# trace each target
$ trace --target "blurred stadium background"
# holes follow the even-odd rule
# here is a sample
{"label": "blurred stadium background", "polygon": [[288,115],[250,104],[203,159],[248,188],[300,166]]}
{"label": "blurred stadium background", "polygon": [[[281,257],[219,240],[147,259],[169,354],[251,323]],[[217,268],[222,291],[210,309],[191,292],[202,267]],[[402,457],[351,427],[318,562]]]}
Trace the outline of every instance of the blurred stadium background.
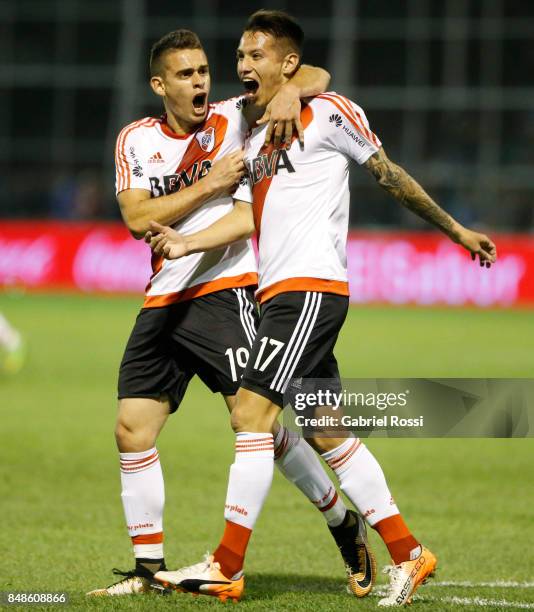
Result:
{"label": "blurred stadium background", "polygon": [[[147,58],[151,44],[168,30],[187,26],[200,34],[211,62],[213,100],[236,95],[241,89],[235,74],[235,48],[247,14],[260,7],[287,9],[300,19],[307,35],[304,61],[326,67],[332,74],[332,87],[361,104],[391,157],[405,166],[459,221],[493,234],[514,233],[507,241],[500,240],[502,263],[486,276],[472,270],[460,252],[441,240],[408,234],[396,240],[399,231],[428,231],[424,223],[385,196],[365,172],[353,170],[351,223],[355,230],[390,230],[396,233],[355,235],[349,250],[353,301],[369,301],[503,305],[534,302],[534,245],[526,235],[534,229],[534,90],[532,86],[534,3],[517,0],[407,0],[400,2],[346,2],[342,0],[275,2],[200,0],[193,2],[158,1],[4,0],[0,4],[0,113],[0,186],[0,285],[72,286],[86,290],[140,291],[148,273],[143,245],[125,246],[126,233],[80,234],[80,243],[66,250],[59,226],[36,226],[34,220],[95,222],[120,220],[114,197],[114,139],[124,125],[142,116],[161,114],[160,104],[148,86]],[[119,279],[99,277],[108,250],[115,252]],[[82,273],[58,269],[70,255]],[[136,277],[131,265],[120,265],[120,252],[127,261],[137,253]],[[32,226],[8,225],[6,219],[32,219]],[[75,257],[84,244],[82,264]]]}
{"label": "blurred stadium background", "polygon": [[[239,94],[233,55],[246,16],[258,7],[289,9],[301,22],[307,35],[304,61],[326,67],[333,74],[332,88],[358,101],[391,157],[406,167],[458,220],[487,232],[497,241],[501,260],[490,270],[481,270],[468,256],[388,199],[364,172],[353,168],[349,254],[352,300],[360,305],[351,309],[337,350],[345,377],[531,377],[534,334],[531,308],[534,304],[534,44],[534,3],[518,0],[287,1],[199,0],[189,2],[134,0],[0,0],[0,310],[22,333],[29,354],[19,376],[0,376],[3,443],[0,482],[6,528],[0,538],[6,550],[18,545],[0,579],[0,589],[69,590],[80,609],[89,608],[81,593],[112,581],[108,569],[131,563],[120,503],[113,432],[117,367],[150,271],[147,248],[130,237],[121,223],[114,195],[114,140],[122,125],[162,110],[146,84],[149,45],[169,30],[187,26],[200,34],[211,62],[213,100]],[[453,605],[501,610],[531,597],[534,560],[526,542],[532,529],[532,440],[375,440],[369,445],[381,459],[398,501],[422,539],[439,553],[443,569],[439,579],[454,582],[425,592],[421,610],[448,610],[454,595],[470,599]],[[220,400],[194,381],[178,416],[173,418],[158,443],[167,479],[169,564],[194,562],[218,536],[233,439]],[[249,609],[353,609],[343,591],[342,570],[319,517],[278,478],[251,547]],[[143,609],[143,602],[119,603],[113,609]],[[184,522],[183,491],[188,491],[191,507]],[[380,564],[388,560],[375,537]],[[375,608],[375,601],[358,603],[361,610]],[[166,604],[151,601],[149,609],[165,609]],[[497,579],[516,583],[490,586]]]}
{"label": "blurred stadium background", "polygon": [[[246,17],[255,8],[286,8],[300,19],[306,33],[305,61],[326,67],[333,75],[332,88],[356,99],[368,112],[371,122],[392,156],[402,162],[432,190],[446,207],[465,221],[494,228],[524,231],[534,228],[534,174],[534,123],[532,75],[534,68],[534,4],[521,0],[404,0],[400,2],[343,0],[271,2],[206,0],[188,2],[132,0],[4,0],[0,3],[1,111],[3,119],[0,128],[2,183],[0,209],[3,216],[83,219],[118,218],[112,190],[114,138],[121,127],[139,117],[160,113],[159,102],[147,86],[147,57],[151,43],[168,30],[185,26],[198,32],[209,56],[213,80],[212,100],[233,96],[241,90],[235,74],[235,48]],[[417,227],[417,221],[386,201],[362,173],[354,172],[352,178],[358,204],[354,206],[353,224]]]}

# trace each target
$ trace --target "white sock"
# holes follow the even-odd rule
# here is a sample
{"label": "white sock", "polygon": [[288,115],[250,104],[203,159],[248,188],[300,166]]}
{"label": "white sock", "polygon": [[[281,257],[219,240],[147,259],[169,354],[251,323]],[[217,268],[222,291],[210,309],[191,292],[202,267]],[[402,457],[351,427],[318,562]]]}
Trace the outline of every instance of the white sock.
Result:
{"label": "white sock", "polygon": [[398,509],[392,497],[380,465],[363,443],[358,438],[349,438],[336,448],[321,455],[325,461],[332,468],[339,480],[341,489],[371,526],[383,519],[399,513]]}
{"label": "white sock", "polygon": [[21,341],[21,337],[19,332],[11,326],[5,317],[0,313],[0,346],[3,346],[7,351],[12,351],[16,349],[20,346]]}
{"label": "white sock", "polygon": [[120,453],[120,461],[122,492],[121,494],[128,531],[134,546],[134,553],[136,558],[156,559],[163,559],[163,511],[165,498],[163,477],[157,449],[153,448],[146,451],[134,453]]}
{"label": "white sock", "polygon": [[225,509],[225,519],[252,530],[260,513],[271,486],[274,468],[273,434],[243,432],[236,434],[235,459],[230,471]]}
{"label": "white sock", "polygon": [[338,495],[334,485],[326,473],[317,455],[308,443],[300,436],[294,432],[290,432],[284,427],[280,427],[274,441],[274,451],[275,463],[280,472],[291,482],[300,489],[303,493],[321,512],[330,527],[334,527],[339,525],[343,522],[347,509],[343,501]]}

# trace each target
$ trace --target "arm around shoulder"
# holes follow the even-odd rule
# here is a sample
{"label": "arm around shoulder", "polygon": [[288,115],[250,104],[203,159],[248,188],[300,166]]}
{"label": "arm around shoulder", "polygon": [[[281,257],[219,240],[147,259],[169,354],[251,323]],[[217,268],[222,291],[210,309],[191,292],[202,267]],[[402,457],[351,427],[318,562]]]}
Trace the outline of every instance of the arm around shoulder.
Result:
{"label": "arm around shoulder", "polygon": [[300,98],[304,98],[314,96],[327,91],[330,83],[331,77],[330,73],[326,70],[320,67],[303,64],[288,82],[288,85],[295,87]]}

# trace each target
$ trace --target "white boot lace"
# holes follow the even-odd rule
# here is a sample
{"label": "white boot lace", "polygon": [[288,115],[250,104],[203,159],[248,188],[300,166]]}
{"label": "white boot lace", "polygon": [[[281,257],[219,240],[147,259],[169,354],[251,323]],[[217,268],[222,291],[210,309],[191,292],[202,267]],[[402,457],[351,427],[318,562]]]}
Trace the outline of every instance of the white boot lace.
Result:
{"label": "white boot lace", "polygon": [[[145,591],[145,584],[146,580],[141,577],[133,575],[133,572],[123,572],[122,574],[126,576],[123,580],[111,585],[106,589],[109,595],[123,595],[139,593]],[[122,572],[114,572],[119,574]]]}
{"label": "white boot lace", "polygon": [[182,568],[178,570],[181,575],[186,576],[199,575],[197,574],[202,573],[209,569],[212,565],[213,557],[208,551],[204,557],[203,561],[193,565]]}
{"label": "white boot lace", "polygon": [[386,595],[386,599],[393,598],[397,596],[399,590],[403,587],[405,580],[403,569],[401,565],[389,565],[384,567],[382,573],[389,575],[389,580],[388,591]]}

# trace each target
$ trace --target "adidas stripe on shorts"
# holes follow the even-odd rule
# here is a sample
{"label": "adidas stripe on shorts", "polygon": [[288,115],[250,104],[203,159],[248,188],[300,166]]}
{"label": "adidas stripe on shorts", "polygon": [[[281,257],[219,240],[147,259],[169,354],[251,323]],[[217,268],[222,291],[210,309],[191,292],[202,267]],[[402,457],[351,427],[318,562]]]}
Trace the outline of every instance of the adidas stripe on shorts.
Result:
{"label": "adidas stripe on shorts", "polygon": [[308,291],[281,293],[261,305],[260,320],[248,363],[243,375],[241,386],[267,398],[280,407],[284,405],[283,396],[289,381],[294,378],[327,378],[339,381],[339,371],[333,351],[340,330],[345,320],[348,308],[348,297],[335,294]]}

